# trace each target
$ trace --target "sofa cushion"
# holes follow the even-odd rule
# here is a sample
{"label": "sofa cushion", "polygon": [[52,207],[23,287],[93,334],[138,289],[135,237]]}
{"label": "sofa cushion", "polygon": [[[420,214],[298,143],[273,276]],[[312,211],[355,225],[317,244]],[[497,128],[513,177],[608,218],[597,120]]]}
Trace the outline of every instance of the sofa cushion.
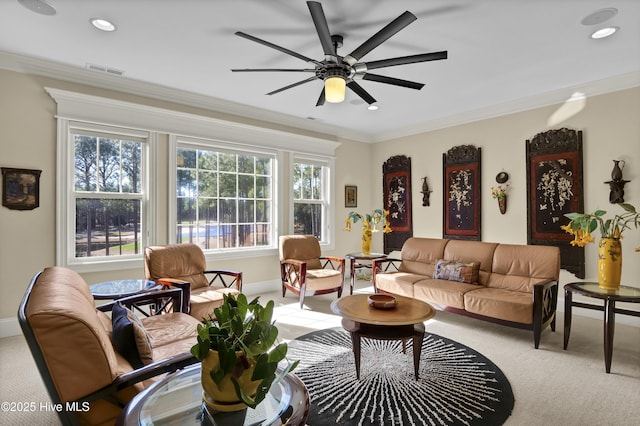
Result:
{"label": "sofa cushion", "polygon": [[403,245],[402,250],[402,262],[399,269],[402,272],[421,275],[431,277],[433,274],[436,262],[439,259],[445,258],[444,254],[444,250],[449,240],[443,239],[437,239],[413,237],[408,239]]}
{"label": "sofa cushion", "polygon": [[528,292],[524,292],[495,288],[475,287],[477,288],[464,294],[464,301],[465,311],[503,320],[526,324],[533,324],[533,295]]}
{"label": "sofa cushion", "polygon": [[482,285],[487,285],[489,277],[492,272],[492,267],[494,252],[499,244],[497,243],[474,241],[458,240],[449,240],[444,250],[444,254],[441,258],[462,263],[476,262],[480,262],[480,269],[478,282]]}
{"label": "sofa cushion", "polygon": [[424,275],[421,275],[403,272],[397,272],[393,273],[380,273],[376,274],[376,288],[383,291],[407,297],[414,297],[413,287],[415,282],[422,280],[426,278]]}
{"label": "sofa cushion", "polygon": [[520,245],[500,244],[495,250],[492,267],[492,273],[487,283],[487,287],[500,288],[525,292],[533,292],[534,284],[558,281],[560,268],[560,252],[558,247],[537,245]]}
{"label": "sofa cushion", "polygon": [[480,262],[460,263],[441,259],[437,261],[434,273],[432,278],[473,284],[478,284]]}
{"label": "sofa cushion", "polygon": [[480,287],[475,284],[471,284],[454,281],[443,280],[424,277],[425,279],[416,282],[413,287],[414,297],[421,300],[440,305],[450,306],[461,309],[465,309],[464,298],[464,294]]}
{"label": "sofa cushion", "polygon": [[112,313],[113,343],[117,351],[126,358],[129,363],[136,369],[140,368],[144,365],[153,362],[153,356],[150,340],[142,324],[132,311],[118,303],[113,306]]}

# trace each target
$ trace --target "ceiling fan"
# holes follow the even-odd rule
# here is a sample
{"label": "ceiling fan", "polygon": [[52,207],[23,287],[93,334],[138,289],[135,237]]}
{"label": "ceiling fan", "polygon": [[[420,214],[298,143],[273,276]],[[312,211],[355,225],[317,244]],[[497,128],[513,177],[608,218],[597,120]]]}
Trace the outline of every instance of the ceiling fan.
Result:
{"label": "ceiling fan", "polygon": [[361,58],[417,19],[411,12],[406,11],[388,24],[346,56],[337,55],[337,49],[343,45],[343,36],[330,34],[327,21],[321,3],[314,1],[306,1],[325,55],[324,60],[318,61],[296,52],[240,31],[234,33],[239,36],[274,49],[302,60],[310,64],[314,68],[294,69],[279,69],[267,68],[245,69],[232,69],[233,72],[293,72],[314,73],[311,77],[270,92],[266,95],[272,95],[315,80],[324,80],[324,86],[315,106],[322,106],[325,102],[338,103],[344,101],[346,86],[370,105],[377,101],[360,85],[355,80],[360,79],[420,90],[425,84],[371,73],[367,71],[393,66],[437,60],[447,59],[447,51],[443,51],[392,58],[367,62],[360,62]]}

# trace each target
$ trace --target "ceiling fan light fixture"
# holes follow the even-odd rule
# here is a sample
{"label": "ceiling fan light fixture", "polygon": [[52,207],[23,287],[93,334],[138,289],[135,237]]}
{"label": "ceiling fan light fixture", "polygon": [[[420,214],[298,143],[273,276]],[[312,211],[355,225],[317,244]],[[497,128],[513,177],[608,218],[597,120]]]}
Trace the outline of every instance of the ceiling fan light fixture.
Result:
{"label": "ceiling fan light fixture", "polygon": [[333,75],[326,78],[324,82],[325,92],[325,98],[327,102],[334,103],[339,103],[343,102],[345,98],[346,86],[346,81],[344,77],[340,75]]}

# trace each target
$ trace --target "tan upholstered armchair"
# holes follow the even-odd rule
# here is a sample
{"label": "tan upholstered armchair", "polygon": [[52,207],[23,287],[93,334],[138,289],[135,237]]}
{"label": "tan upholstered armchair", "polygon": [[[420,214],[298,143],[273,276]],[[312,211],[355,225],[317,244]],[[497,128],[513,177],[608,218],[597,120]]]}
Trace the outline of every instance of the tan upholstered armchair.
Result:
{"label": "tan upholstered armchair", "polygon": [[190,315],[200,320],[213,318],[213,310],[223,304],[223,294],[239,294],[242,290],[242,272],[227,270],[206,270],[206,259],[200,247],[194,244],[185,243],[146,247],[144,256],[145,262],[145,274],[147,279],[182,289],[185,304]]}
{"label": "tan upholstered armchair", "polygon": [[[164,304],[168,302],[178,311],[181,306],[181,291],[177,289],[145,293],[96,307],[87,283],[74,271],[60,267],[50,267],[34,276],[19,307],[18,319],[28,345],[52,402],[64,408],[57,413],[63,425],[114,425],[124,407],[133,397],[148,385],[153,377],[177,370],[198,362],[190,353],[190,348],[196,341],[198,320],[182,312],[167,312]],[[165,314],[152,316],[136,315],[137,335],[133,334],[133,323],[130,319],[132,308],[139,305],[156,307]],[[140,365],[134,367],[129,357],[132,347]],[[144,354],[137,346],[140,341],[148,350]],[[128,321],[128,333],[120,320]],[[128,346],[119,352],[116,347]]]}
{"label": "tan upholstered armchair", "polygon": [[314,235],[290,235],[279,237],[279,251],[283,298],[287,289],[300,296],[300,307],[303,308],[305,295],[312,295],[336,292],[341,296],[344,278],[345,262],[344,258],[321,256],[320,244]]}

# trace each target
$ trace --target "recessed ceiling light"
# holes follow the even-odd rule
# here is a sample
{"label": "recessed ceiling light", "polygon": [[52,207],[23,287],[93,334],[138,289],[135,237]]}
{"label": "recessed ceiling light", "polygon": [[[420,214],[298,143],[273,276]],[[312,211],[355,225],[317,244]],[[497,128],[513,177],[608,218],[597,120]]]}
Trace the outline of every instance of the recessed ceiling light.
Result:
{"label": "recessed ceiling light", "polygon": [[21,5],[32,11],[43,15],[47,15],[51,16],[56,14],[56,10],[51,6],[45,2],[41,0],[18,0]]}
{"label": "recessed ceiling light", "polygon": [[612,27],[608,27],[600,29],[591,34],[591,38],[595,39],[599,39],[611,36],[612,35],[618,30],[619,30],[619,27],[613,26]]}
{"label": "recessed ceiling light", "polygon": [[373,111],[377,110],[379,109],[378,105],[374,103],[375,104],[370,104],[367,108],[368,110]]}
{"label": "recessed ceiling light", "polygon": [[91,18],[89,21],[93,26],[99,30],[107,32],[111,32],[116,30],[116,26],[111,22],[105,19],[101,18]]}

